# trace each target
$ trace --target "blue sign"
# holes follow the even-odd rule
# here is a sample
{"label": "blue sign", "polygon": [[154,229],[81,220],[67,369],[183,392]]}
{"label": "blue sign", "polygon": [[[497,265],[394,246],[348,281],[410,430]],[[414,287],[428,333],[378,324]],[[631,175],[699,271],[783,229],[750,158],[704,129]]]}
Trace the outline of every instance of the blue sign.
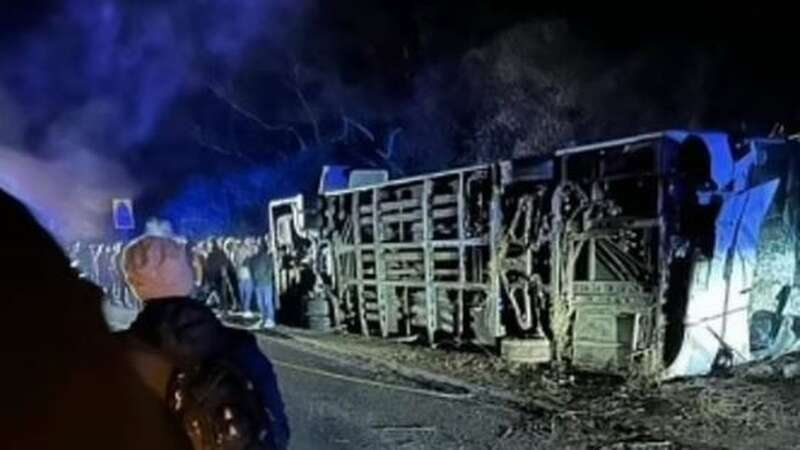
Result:
{"label": "blue sign", "polygon": [[114,228],[118,230],[131,230],[135,229],[135,223],[132,203],[132,199],[112,199],[112,207]]}

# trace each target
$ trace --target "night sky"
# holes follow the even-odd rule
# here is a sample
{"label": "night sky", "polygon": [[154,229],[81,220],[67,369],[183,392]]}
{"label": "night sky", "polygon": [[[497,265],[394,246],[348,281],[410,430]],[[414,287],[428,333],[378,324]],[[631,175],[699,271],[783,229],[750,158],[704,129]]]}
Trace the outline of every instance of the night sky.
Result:
{"label": "night sky", "polygon": [[[206,229],[261,227],[265,199],[314,187],[321,165],[330,163],[388,168],[394,176],[433,170],[474,161],[545,152],[564,145],[665,128],[714,128],[739,133],[764,134],[778,121],[797,132],[800,118],[795,18],[790,12],[764,7],[715,8],[692,5],[575,8],[535,5],[531,2],[467,1],[204,0],[177,2],[121,0],[5,1],[0,8],[0,143],[5,151],[68,168],[66,177],[109,195],[135,195],[143,213],[208,222]],[[24,175],[6,160],[5,178]],[[127,174],[96,177],[97,171]]]}

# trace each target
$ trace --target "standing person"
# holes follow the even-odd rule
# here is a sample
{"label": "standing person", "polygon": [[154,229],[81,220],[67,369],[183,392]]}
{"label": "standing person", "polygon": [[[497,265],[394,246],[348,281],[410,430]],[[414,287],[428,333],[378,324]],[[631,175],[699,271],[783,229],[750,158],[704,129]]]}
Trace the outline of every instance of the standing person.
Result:
{"label": "standing person", "polygon": [[211,255],[214,249],[214,241],[210,237],[201,243],[202,251],[202,290],[203,296],[201,299],[206,305],[212,308],[219,304],[219,297],[217,281],[219,271],[212,271],[211,262]]}
{"label": "standing person", "polygon": [[124,278],[124,273],[122,264],[123,248],[124,243],[118,242],[115,246],[115,251],[113,257],[113,264],[115,267],[116,274],[115,281],[117,284],[117,290],[120,300],[122,306],[127,309],[136,309],[138,305],[133,296]]}
{"label": "standing person", "polygon": [[110,277],[110,295],[112,300],[119,305],[123,307],[126,307],[123,291],[122,274],[120,268],[120,257],[122,245],[119,241],[110,246],[109,251],[108,264]]}
{"label": "standing person", "polygon": [[103,249],[102,244],[89,244],[89,249],[91,257],[91,271],[88,278],[96,284],[100,286],[100,259]]}
{"label": "standing person", "polygon": [[191,248],[190,257],[195,279],[195,291],[197,294],[198,298],[203,304],[207,303],[209,293],[208,293],[205,267],[207,255],[202,242],[197,242],[189,248]]}
{"label": "standing person", "polygon": [[252,244],[249,238],[242,242],[233,250],[234,264],[236,271],[240,305],[243,317],[247,318],[251,318],[254,314],[251,308],[251,303],[253,296],[253,291],[254,287],[253,280],[249,264],[249,260],[252,255]]}
{"label": "standing person", "polygon": [[110,266],[111,258],[111,252],[112,250],[110,244],[100,244],[96,265],[97,263],[98,278],[97,280],[98,284],[109,298],[113,301],[111,297],[111,289],[112,271]]}
{"label": "standing person", "polygon": [[[102,295],[97,288],[77,275],[59,247],[21,203],[0,191],[0,215],[3,219],[0,236],[4,256],[0,260],[0,295],[3,299],[3,313],[0,317],[0,352],[3,356],[4,370],[0,371],[1,423],[2,448],[10,450],[41,450],[64,449],[99,450],[191,450],[190,443],[161,400],[151,393],[130,367],[125,357],[125,349],[108,330],[101,309]],[[36,327],[24,318],[36,317]]]}
{"label": "standing person", "polygon": [[234,264],[234,260],[235,254],[234,250],[237,245],[237,240],[232,237],[223,239],[222,249],[226,258],[225,265],[225,269],[223,273],[224,291],[223,296],[227,313],[233,313],[240,304],[237,300],[238,296],[238,282],[236,270]]}
{"label": "standing person", "polygon": [[261,318],[260,326],[267,329],[275,327],[276,323],[275,306],[273,300],[273,266],[272,255],[269,250],[268,237],[257,241],[257,250],[249,261],[254,283],[254,289],[257,306],[260,312]]}
{"label": "standing person", "polygon": [[217,307],[223,313],[227,312],[227,305],[225,301],[226,295],[226,284],[227,258],[223,250],[219,240],[212,240],[208,257],[206,260],[206,279],[210,290],[209,299],[211,299],[212,305]]}
{"label": "standing person", "polygon": [[79,243],[78,252],[78,265],[82,278],[86,279],[91,280],[93,276],[93,252],[88,244],[84,243]]}
{"label": "standing person", "polygon": [[[189,296],[194,286],[193,270],[183,243],[165,236],[144,236],[128,245],[124,251],[123,266],[127,282],[144,307],[124,336],[131,342],[138,342],[164,356],[168,362],[155,370],[148,370],[151,366],[137,365],[138,369],[148,385],[157,387],[165,399],[170,400],[174,411],[180,415],[196,448],[208,449],[247,448],[252,450],[271,448],[283,450],[288,446],[289,428],[276,378],[270,362],[261,351],[253,335],[246,332],[225,327],[206,306]],[[248,379],[247,386],[257,394],[244,393],[219,405],[227,412],[212,417],[196,415],[207,404],[234,392],[225,381],[230,379],[230,371],[217,372],[217,368],[233,366]],[[191,381],[209,379],[214,379],[208,388],[198,392],[192,388]],[[230,444],[209,447],[197,444],[210,438]],[[255,418],[229,431],[235,421]],[[259,408],[247,408],[255,399],[260,402]],[[184,391],[181,383],[191,383]],[[198,402],[193,403],[191,398],[199,398]],[[246,414],[257,410],[257,415]]]}
{"label": "standing person", "polygon": [[71,267],[81,276],[85,272],[85,267],[83,267],[82,260],[83,248],[80,241],[74,241],[69,247],[68,255],[70,262]]}

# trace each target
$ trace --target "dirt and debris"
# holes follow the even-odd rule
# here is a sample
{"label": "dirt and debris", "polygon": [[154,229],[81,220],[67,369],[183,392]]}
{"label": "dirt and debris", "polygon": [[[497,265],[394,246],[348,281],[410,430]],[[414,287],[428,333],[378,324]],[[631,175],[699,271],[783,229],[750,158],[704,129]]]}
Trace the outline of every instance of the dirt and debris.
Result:
{"label": "dirt and debris", "polygon": [[428,374],[486,389],[496,400],[511,399],[514,407],[529,411],[529,420],[499,431],[499,435],[526,433],[537,439],[546,439],[556,448],[617,449],[729,449],[750,448],[773,449],[797,448],[800,436],[800,354],[792,354],[770,362],[751,363],[723,376],[681,379],[657,385],[646,385],[611,376],[558,371],[545,367],[533,367],[506,362],[487,350],[441,347],[436,349],[344,334],[316,334],[293,330],[291,334],[307,343],[350,357]]}

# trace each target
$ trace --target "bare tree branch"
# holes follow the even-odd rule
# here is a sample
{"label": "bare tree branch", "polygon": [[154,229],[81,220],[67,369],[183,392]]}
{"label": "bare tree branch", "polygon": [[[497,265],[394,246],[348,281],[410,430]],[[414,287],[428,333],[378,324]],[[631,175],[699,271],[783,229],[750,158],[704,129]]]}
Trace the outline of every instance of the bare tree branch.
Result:
{"label": "bare tree branch", "polygon": [[307,144],[300,134],[294,127],[287,125],[277,125],[269,124],[264,121],[255,114],[243,107],[229,95],[228,95],[220,88],[211,84],[207,84],[210,91],[219,99],[225,103],[235,111],[244,117],[255,123],[267,132],[277,132],[275,131],[287,132],[293,135],[297,141],[301,151],[307,148]]}
{"label": "bare tree branch", "polygon": [[249,163],[254,164],[254,160],[241,152],[225,148],[208,140],[199,125],[195,125],[192,134],[193,139],[198,145],[215,152],[227,156],[238,158]]}
{"label": "bare tree branch", "polygon": [[322,140],[318,121],[311,108],[303,92],[300,80],[300,64],[295,62],[293,69],[293,89],[300,102],[313,129],[315,139],[318,146],[322,146]]}
{"label": "bare tree branch", "polygon": [[[401,167],[390,160],[382,158],[382,162],[386,168],[398,175],[402,176],[405,175],[405,171]],[[363,162],[369,167],[375,167],[375,160],[363,155],[357,153],[353,153],[353,155]],[[381,152],[377,152],[378,154],[382,156]]]}
{"label": "bare tree branch", "polygon": [[376,142],[375,134],[364,125],[346,115],[343,109],[340,113],[341,123],[341,131],[338,136],[330,140],[333,142],[337,142],[345,140],[349,134],[351,126],[359,131],[368,139],[372,142]]}
{"label": "bare tree branch", "polygon": [[343,116],[343,120],[344,120],[351,125],[363,133],[369,140],[373,142],[376,140],[374,134],[367,127],[360,123],[347,116]]}
{"label": "bare tree branch", "polygon": [[337,137],[333,138],[331,142],[338,142],[345,141],[349,134],[349,124],[343,110],[342,110],[340,114],[342,124],[340,133]]}
{"label": "bare tree branch", "polygon": [[387,142],[385,148],[385,153],[384,155],[386,159],[390,159],[393,154],[396,141],[396,138],[399,133],[403,131],[402,127],[397,127],[391,131],[387,138]]}
{"label": "bare tree branch", "polygon": [[[387,138],[386,148],[382,149],[377,147],[374,148],[374,152],[382,159],[384,164],[396,173],[401,175],[405,172],[390,159],[394,149],[397,135],[404,130],[400,127],[393,129]],[[345,137],[350,127],[351,126],[359,131],[372,142],[376,141],[375,134],[369,128],[348,116],[342,112],[343,130],[341,138]]]}

